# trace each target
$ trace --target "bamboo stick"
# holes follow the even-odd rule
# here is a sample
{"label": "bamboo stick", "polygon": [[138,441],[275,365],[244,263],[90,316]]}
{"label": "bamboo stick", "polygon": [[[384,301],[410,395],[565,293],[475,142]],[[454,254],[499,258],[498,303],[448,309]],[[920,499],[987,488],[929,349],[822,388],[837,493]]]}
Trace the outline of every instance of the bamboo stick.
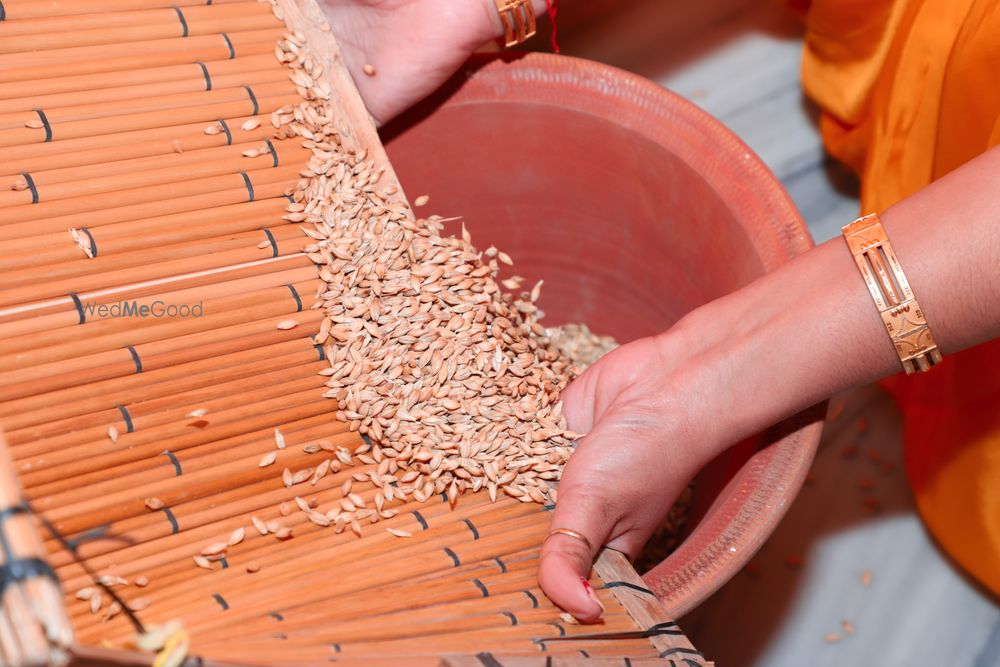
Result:
{"label": "bamboo stick", "polygon": [[[31,205],[33,196],[46,203],[60,200],[81,198],[106,193],[117,193],[168,184],[181,184],[197,179],[252,172],[277,168],[281,165],[301,165],[308,155],[306,149],[288,142],[266,143],[266,140],[234,146],[225,155],[213,160],[207,155],[205,159],[186,165],[170,165],[154,169],[139,170],[47,184],[35,181],[35,192],[13,190],[9,186],[6,191],[0,190],[0,206]],[[251,149],[265,152],[256,157],[248,157],[242,152]]]}
{"label": "bamboo stick", "polygon": [[[90,30],[102,28],[120,28],[158,23],[162,23],[170,19],[177,20],[177,15],[169,5],[162,8],[146,9],[136,9],[128,11],[105,11],[69,16],[58,16],[4,21],[0,26],[0,40],[19,35],[39,35],[62,31],[83,30]],[[221,5],[196,4],[183,9],[184,17],[194,19],[236,17],[256,15],[272,14],[271,8],[259,3],[242,2],[237,4]]]}
{"label": "bamboo stick", "polygon": [[64,664],[66,660],[65,650],[73,640],[72,630],[65,609],[59,602],[58,582],[48,578],[50,573],[42,560],[45,554],[28,509],[24,502],[20,485],[2,437],[0,435],[0,507],[6,513],[0,524],[4,547],[0,552],[0,565],[3,569],[5,584],[0,594],[0,654],[8,665],[25,665]]}
{"label": "bamboo stick", "polygon": [[215,60],[234,59],[233,53],[238,57],[247,57],[273,53],[273,42],[266,40],[254,41],[261,38],[255,36],[258,31],[247,33],[235,33],[228,36],[230,41],[219,35],[217,40],[213,40],[201,48],[162,54],[152,54],[118,58],[72,62],[55,65],[46,64],[25,66],[0,72],[0,84],[14,84],[39,79],[49,79],[58,77],[62,71],[66,76],[115,73],[122,71],[147,69]]}
{"label": "bamboo stick", "polygon": [[300,336],[286,341],[237,351],[124,377],[117,377],[99,382],[75,385],[68,389],[34,395],[24,399],[0,402],[0,422],[10,428],[18,428],[46,422],[51,416],[50,405],[58,404],[62,406],[60,414],[66,417],[84,415],[107,406],[115,406],[131,400],[144,400],[157,395],[209,386],[215,382],[244,377],[255,372],[304,364],[317,360],[319,354],[310,341]]}
{"label": "bamboo stick", "polygon": [[[157,300],[173,303],[194,303],[234,293],[247,293],[275,287],[292,285],[315,278],[316,270],[312,267],[302,267],[295,269],[254,274],[247,277],[228,280],[181,289],[165,290],[150,294],[131,294],[127,292],[94,298],[78,294],[81,304],[97,305],[112,304],[130,298],[140,304],[150,304]],[[82,320],[74,302],[70,301],[50,307],[36,309],[34,317],[5,318],[0,314],[0,339],[36,332],[79,326]],[[84,307],[83,322],[95,322],[103,319],[100,311],[95,309],[90,314]],[[313,293],[298,293],[305,307],[311,305]]]}
{"label": "bamboo stick", "polygon": [[[97,69],[104,63],[113,63],[113,69],[126,69],[129,63],[138,62],[164,65],[208,59],[216,60],[230,57],[230,46],[221,34],[151,40],[145,42],[73,47],[34,52],[27,60],[22,54],[0,54],[0,81],[24,80],[36,77],[43,78],[59,71],[69,74],[87,73],[107,70]],[[236,53],[243,56],[240,46],[252,44],[267,44],[272,51],[274,43],[282,37],[282,29],[267,29],[233,33],[228,35]]]}
{"label": "bamboo stick", "polygon": [[[246,117],[260,123],[259,127],[245,130],[239,125],[230,128],[234,144],[190,150],[180,153],[172,152],[167,154],[119,160],[107,160],[88,166],[75,166],[31,171],[32,181],[39,191],[39,199],[53,199],[46,186],[54,184],[108,177],[114,175],[164,169],[170,167],[180,170],[198,166],[202,163],[239,156],[247,149],[260,147],[266,139],[270,139],[271,129],[269,118],[265,116]],[[274,140],[273,144],[278,151],[279,163],[292,164],[304,164],[310,156],[295,142],[280,141]],[[23,179],[22,171],[0,178],[0,188],[10,189],[19,179]],[[205,128],[215,125],[217,131],[222,132],[221,126],[216,123],[207,123]],[[247,166],[252,160],[245,158],[241,166]]]}
{"label": "bamboo stick", "polygon": [[[225,192],[235,191],[241,193],[238,201],[248,201],[259,197],[256,192],[258,184],[281,182],[294,184],[297,180],[298,170],[295,166],[280,167],[246,172],[255,190],[255,196],[251,198],[245,181],[239,173],[167,184],[121,190],[79,197],[71,201],[59,200],[0,209],[0,225],[34,220],[55,216],[65,216],[72,213],[105,211],[130,205],[151,203],[154,209],[169,200],[203,194],[210,195],[207,206],[236,203],[225,198]],[[87,225],[68,225],[80,228]],[[204,203],[197,208],[205,207]]]}
{"label": "bamboo stick", "polygon": [[[145,97],[71,105],[44,109],[46,118],[53,130],[53,137],[63,136],[58,129],[74,122],[125,117],[146,113],[171,111],[194,107],[214,105],[230,102],[244,102],[246,110],[241,113],[253,115],[254,102],[244,84],[236,87],[214,87],[210,90],[168,94],[160,93]],[[286,76],[284,80],[262,83],[250,89],[260,98],[277,97],[294,94],[294,85]],[[27,121],[39,118],[36,111],[30,109],[0,114],[0,129],[22,128]]]}
{"label": "bamboo stick", "polygon": [[280,66],[276,66],[272,54],[260,54],[233,59],[114,72],[109,72],[0,84],[0,108],[5,112],[37,108],[44,108],[129,98],[152,93],[188,92],[260,83],[279,75],[287,75]]}
{"label": "bamboo stick", "polygon": [[15,54],[27,52],[106,45],[110,46],[127,43],[208,35],[219,33],[274,29],[282,25],[270,12],[226,17],[212,17],[200,16],[186,12],[172,12],[162,13],[158,20],[136,25],[105,26],[54,32],[47,32],[6,36],[0,33],[0,54]]}
{"label": "bamboo stick", "polygon": [[329,364],[314,361],[310,368],[299,366],[258,373],[227,383],[221,383],[177,394],[163,394],[157,398],[123,405],[125,411],[114,405],[102,411],[51,421],[20,430],[7,430],[7,438],[11,446],[26,445],[45,438],[47,446],[55,446],[51,439],[60,436],[68,439],[61,442],[65,445],[75,444],[108,436],[109,427],[113,426],[121,433],[148,428],[183,419],[189,413],[199,409],[215,410],[226,409],[242,402],[248,402],[253,396],[270,398],[277,393],[315,386],[322,394],[323,378],[317,373]]}
{"label": "bamboo stick", "polygon": [[[179,264],[192,268],[218,267],[220,258],[246,261],[299,252],[310,242],[297,227],[282,224],[271,228],[265,228],[207,239],[180,242],[156,248],[76,260],[40,267],[24,267],[19,270],[0,272],[0,279],[7,282],[8,288],[0,292],[0,301],[10,304],[17,304],[34,283],[37,287],[33,294],[66,295],[122,283],[167,276],[178,272]],[[214,253],[215,257],[205,257],[201,253]]]}
{"label": "bamboo stick", "polygon": [[[72,120],[50,124],[49,129],[24,126],[11,129],[0,129],[0,147],[10,147],[28,144],[45,143],[52,140],[66,140],[103,135],[117,131],[126,132],[171,126],[178,123],[182,124],[208,122],[218,119],[257,113],[270,113],[284,105],[299,101],[298,95],[281,95],[256,97],[257,109],[249,99],[205,104],[196,106],[181,107],[168,111],[150,111],[80,120]],[[174,147],[183,150],[183,144],[178,142]]]}
{"label": "bamboo stick", "polygon": [[[45,1],[29,0],[5,0],[7,20],[36,19],[41,18],[71,16],[110,12],[117,12],[177,6],[183,7],[206,4],[205,0],[52,0]],[[235,3],[239,5],[246,5],[246,0],[212,0],[217,4]]]}
{"label": "bamboo stick", "polygon": [[193,334],[174,339],[137,346],[132,350],[126,349],[89,356],[85,358],[46,364],[21,371],[13,371],[0,376],[0,402],[114,378],[118,378],[186,362],[204,359],[220,354],[230,353],[247,347],[272,344],[317,334],[322,315],[315,311],[305,311],[298,316],[299,325],[296,329],[280,330],[275,327],[277,319],[265,320],[202,334]]}

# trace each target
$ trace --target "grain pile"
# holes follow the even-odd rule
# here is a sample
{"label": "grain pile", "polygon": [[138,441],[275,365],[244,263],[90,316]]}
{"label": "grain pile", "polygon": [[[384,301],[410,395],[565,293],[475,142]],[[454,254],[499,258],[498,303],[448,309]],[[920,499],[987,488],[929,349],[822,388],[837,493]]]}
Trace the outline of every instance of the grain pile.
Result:
{"label": "grain pile", "polygon": [[[286,219],[299,223],[313,242],[303,249],[318,266],[323,284],[314,307],[326,311],[316,342],[325,346],[329,364],[326,396],[338,400],[337,416],[370,440],[353,452],[337,451],[337,462],[370,464],[367,478],[382,490],[375,498],[376,512],[393,499],[424,499],[445,492],[453,504],[462,492],[486,489],[493,499],[500,491],[526,502],[549,503],[548,483],[557,480],[577,435],[567,430],[557,398],[574,373],[570,359],[549,345],[530,292],[516,297],[501,292],[495,279],[501,262],[511,264],[510,258],[493,247],[477,252],[463,226],[461,236],[445,236],[441,218],[413,220],[394,187],[380,184],[381,173],[361,150],[354,149],[335,123],[328,90],[319,83],[320,65],[307,53],[301,35],[293,34],[277,44],[278,58],[292,68],[291,79],[308,102],[276,111],[272,117],[277,139],[298,137],[314,153],[288,207]],[[333,521],[350,524],[361,507],[339,512]],[[375,519],[379,515],[368,510],[364,517]]]}

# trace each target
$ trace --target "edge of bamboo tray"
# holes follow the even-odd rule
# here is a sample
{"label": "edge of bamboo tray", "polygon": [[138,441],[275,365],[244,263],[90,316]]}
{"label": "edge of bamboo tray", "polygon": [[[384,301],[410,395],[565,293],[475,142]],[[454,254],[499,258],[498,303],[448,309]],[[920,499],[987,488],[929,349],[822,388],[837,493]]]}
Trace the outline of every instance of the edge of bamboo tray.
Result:
{"label": "edge of bamboo tray", "polygon": [[367,151],[369,159],[373,160],[376,166],[385,170],[383,179],[398,188],[396,195],[401,202],[406,204],[410,217],[414,216],[382,143],[373,119],[365,106],[355,83],[346,65],[338,44],[329,29],[329,23],[322,9],[315,0],[277,0],[277,4],[283,13],[285,23],[288,29],[302,34],[310,51],[323,65],[323,75],[333,92],[331,99],[335,101],[332,105],[339,116],[341,132]]}

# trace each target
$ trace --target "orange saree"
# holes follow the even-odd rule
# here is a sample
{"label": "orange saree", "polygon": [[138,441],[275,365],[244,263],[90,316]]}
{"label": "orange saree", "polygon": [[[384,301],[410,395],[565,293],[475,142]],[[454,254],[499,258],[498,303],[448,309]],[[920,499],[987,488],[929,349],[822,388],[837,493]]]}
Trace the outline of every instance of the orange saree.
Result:
{"label": "orange saree", "polygon": [[[995,0],[799,0],[806,10],[807,32],[802,76],[807,93],[823,108],[821,131],[829,152],[855,169],[862,179],[862,211],[879,212],[1000,142],[1000,3]],[[905,414],[904,440],[907,472],[921,514],[929,530],[953,559],[993,592],[1000,595],[1000,340],[946,358],[945,364],[926,375],[894,378],[886,382]],[[945,221],[958,226],[961,220]]]}

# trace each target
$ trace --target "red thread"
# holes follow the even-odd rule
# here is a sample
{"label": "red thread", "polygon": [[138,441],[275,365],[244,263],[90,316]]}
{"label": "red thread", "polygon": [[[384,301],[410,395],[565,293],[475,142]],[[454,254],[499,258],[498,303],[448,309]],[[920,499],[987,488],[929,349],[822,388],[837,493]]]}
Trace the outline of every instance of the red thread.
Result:
{"label": "red thread", "polygon": [[547,12],[550,20],[551,28],[551,42],[554,53],[560,53],[560,48],[557,41],[557,34],[556,21],[557,9],[556,4],[557,0],[547,0]]}

